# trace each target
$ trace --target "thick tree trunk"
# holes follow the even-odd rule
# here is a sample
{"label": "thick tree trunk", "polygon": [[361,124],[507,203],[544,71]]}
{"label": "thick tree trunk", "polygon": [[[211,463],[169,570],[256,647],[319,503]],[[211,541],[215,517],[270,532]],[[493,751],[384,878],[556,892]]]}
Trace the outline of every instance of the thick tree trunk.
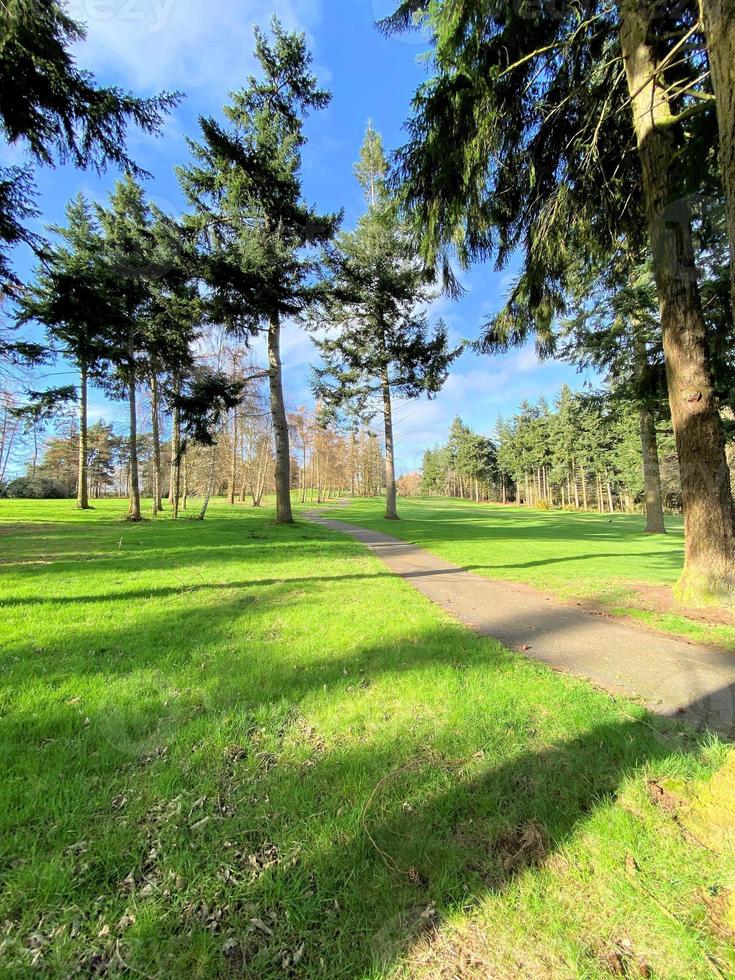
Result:
{"label": "thick tree trunk", "polygon": [[712,83],[715,95],[719,135],[719,150],[721,170],[725,193],[727,230],[729,242],[731,281],[732,309],[735,310],[735,6],[731,0],[700,0],[700,9],[706,35]]}
{"label": "thick tree trunk", "polygon": [[182,506],[183,510],[187,510],[188,504],[189,487],[188,478],[188,462],[187,453],[185,452],[182,459],[183,477],[183,487]]}
{"label": "thick tree trunk", "polygon": [[276,459],[275,483],[276,487],[276,524],[293,523],[290,493],[290,452],[288,427],[283,393],[280,351],[280,319],[277,313],[271,317],[268,333],[268,344],[270,404],[274,430]]}
{"label": "thick tree trunk", "polygon": [[129,470],[130,474],[129,491],[130,500],[128,514],[128,519],[137,522],[141,520],[141,511],[137,441],[136,367],[135,366],[134,353],[131,348],[129,352],[128,371],[129,428]]}
{"label": "thick tree trunk", "polygon": [[671,413],[680,466],[685,528],[685,567],[677,589],[680,597],[692,601],[731,596],[735,581],[735,530],[729,471],[725,456],[724,434],[713,385],[696,274],[689,208],[674,182],[675,148],[671,130],[672,120],[663,78],[659,75],[651,44],[653,7],[636,0],[620,0],[621,39],[643,179],[644,196],[660,310]]}
{"label": "thick tree trunk", "polygon": [[160,426],[159,397],[157,372],[155,366],[151,371],[151,386],[152,432],[153,452],[153,495],[152,512],[155,517],[162,509],[161,478],[161,459]]}
{"label": "thick tree trunk", "polygon": [[90,509],[88,494],[88,434],[87,413],[88,391],[88,372],[87,365],[83,363],[80,369],[79,435],[79,450],[77,496],[76,505],[78,509]]}
{"label": "thick tree trunk", "polygon": [[387,371],[385,371],[382,380],[383,407],[386,457],[385,466],[386,488],[386,501],[385,520],[398,520],[397,505],[397,493],[395,475],[394,437],[393,430],[392,407],[390,385]]}

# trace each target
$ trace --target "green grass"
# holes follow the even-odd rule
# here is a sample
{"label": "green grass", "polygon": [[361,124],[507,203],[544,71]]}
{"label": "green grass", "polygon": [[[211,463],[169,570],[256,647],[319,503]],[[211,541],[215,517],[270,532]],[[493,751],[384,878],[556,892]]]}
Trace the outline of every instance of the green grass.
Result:
{"label": "green grass", "polygon": [[633,585],[670,586],[678,580],[684,562],[683,519],[669,516],[666,521],[668,532],[664,537],[644,535],[645,520],[639,516],[532,510],[511,506],[477,504],[449,499],[399,500],[400,522],[384,521],[382,500],[357,500],[341,515],[344,520],[389,533],[423,547],[467,569],[488,577],[526,583],[564,598],[586,601],[614,614],[630,616],[653,628],[735,651],[735,626],[695,621],[679,611],[647,609],[647,595],[639,596]]}
{"label": "green grass", "polygon": [[1,501],[0,506],[0,975],[10,977],[38,976],[385,978],[390,976],[605,977],[619,968],[669,980],[735,973],[735,956],[718,911],[735,885],[735,862],[697,845],[647,793],[648,778],[704,779],[724,762],[725,748],[509,652],[453,622],[348,538],[305,523],[290,528],[271,525],[272,513],[215,503],[207,521],[124,523],[122,502],[104,502],[82,515],[67,502]]}

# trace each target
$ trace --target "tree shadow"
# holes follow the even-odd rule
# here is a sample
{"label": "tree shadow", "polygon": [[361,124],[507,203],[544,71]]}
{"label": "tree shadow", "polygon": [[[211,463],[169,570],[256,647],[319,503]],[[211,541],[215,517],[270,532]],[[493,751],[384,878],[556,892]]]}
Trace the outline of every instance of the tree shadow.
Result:
{"label": "tree shadow", "polygon": [[[679,725],[612,701],[573,679],[561,678],[482,638],[450,625],[405,636],[396,645],[364,644],[338,657],[329,651],[307,663],[268,660],[264,649],[215,666],[199,692],[180,688],[177,664],[162,653],[146,688],[122,692],[113,685],[96,704],[68,705],[79,667],[67,670],[59,702],[22,702],[4,723],[9,805],[0,824],[5,832],[31,831],[38,841],[32,863],[7,848],[0,859],[0,873],[6,882],[31,867],[40,887],[61,867],[67,880],[53,901],[65,907],[99,908],[114,922],[138,905],[138,923],[121,941],[126,964],[146,972],[158,957],[161,975],[170,975],[175,957],[185,954],[202,975],[325,977],[372,976],[393,966],[456,914],[508,889],[518,877],[539,872],[644,768],[665,768],[688,753],[696,760],[704,741]],[[403,673],[413,688],[450,675],[460,701],[469,704],[483,692],[465,685],[468,672],[481,676],[490,702],[478,701],[473,731],[461,732],[453,720],[421,722],[421,698],[406,719],[389,693],[401,689]],[[335,734],[323,736],[306,720],[315,695],[344,704]],[[547,717],[562,713],[564,736],[554,738]],[[16,774],[33,772],[34,805]],[[100,946],[96,911],[91,913],[92,949]],[[224,601],[218,611],[222,627],[234,610]],[[78,846],[72,827],[88,827]],[[46,678],[52,691],[65,673]],[[59,816],[60,800],[72,814]]]}
{"label": "tree shadow", "polygon": [[[41,650],[28,637],[11,649],[0,687],[5,806],[0,813],[0,870],[8,916],[24,920],[30,936],[44,917],[79,916],[80,939],[72,943],[77,971],[89,975],[102,967],[159,976],[368,977],[394,966],[456,914],[506,892],[525,876],[538,874],[647,767],[665,770],[698,758],[704,740],[671,721],[648,716],[638,707],[617,703],[581,682],[557,675],[449,621],[429,630],[401,621],[397,632],[325,647],[325,622],[302,623],[300,633],[280,635],[280,610],[334,602],[334,617],[350,618],[349,597],[370,602],[369,582],[389,575],[318,576],[309,577],[165,586],[139,620],[102,622],[85,612]],[[350,557],[363,552],[359,545],[313,530],[314,550]],[[122,589],[119,606],[138,605],[138,590]],[[213,543],[214,560],[226,562],[226,544]],[[152,567],[142,552],[132,559],[135,571]],[[348,585],[330,600],[329,585]],[[118,927],[132,912],[136,922]]]}

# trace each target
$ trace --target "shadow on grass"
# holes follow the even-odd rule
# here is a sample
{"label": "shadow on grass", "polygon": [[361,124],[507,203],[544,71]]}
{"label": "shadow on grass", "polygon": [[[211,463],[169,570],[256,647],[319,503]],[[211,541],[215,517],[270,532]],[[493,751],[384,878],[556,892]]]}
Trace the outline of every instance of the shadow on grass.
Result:
{"label": "shadow on grass", "polygon": [[[0,695],[5,806],[0,811],[0,872],[3,913],[14,925],[4,952],[26,966],[44,922],[68,925],[42,948],[51,974],[122,972],[152,976],[341,977],[373,976],[390,968],[452,916],[511,889],[517,879],[542,871],[643,769],[696,764],[703,739],[614,703],[581,683],[559,677],[452,623],[415,631],[407,624],[399,640],[356,642],[348,649],[324,648],[317,628],[270,650],[266,626],[280,642],[279,610],[319,597],[326,583],[387,576],[318,576],[260,580],[151,590],[172,600],[168,609],[150,608],[142,622],[118,625],[82,618],[43,650],[23,649],[26,660],[5,670]],[[350,558],[360,547],[316,529],[300,545]],[[624,866],[628,838],[609,844]],[[211,593],[215,601],[192,608],[188,596]],[[139,592],[124,589],[112,597],[135,604]],[[147,554],[132,559],[139,570],[152,568]],[[93,698],[91,681],[103,681]]]}
{"label": "shadow on grass", "polygon": [[[5,915],[59,918],[68,909],[81,921],[80,942],[71,946],[83,971],[112,957],[112,941],[99,939],[100,921],[117,921],[135,907],[139,922],[119,937],[122,960],[135,972],[164,976],[195,967],[201,976],[298,977],[371,976],[388,969],[450,917],[508,889],[517,877],[542,869],[616,794],[628,778],[700,750],[702,740],[661,719],[633,718],[579,682],[563,679],[457,627],[447,626],[386,646],[365,645],[342,657],[329,654],[306,665],[269,662],[263,649],[215,667],[200,691],[181,690],[174,663],[162,656],[145,689],[118,704],[115,689],[93,709],[47,704],[41,721],[33,704],[23,703],[4,722],[9,805],[0,824],[8,838],[22,830],[34,839],[33,853],[21,855],[5,847],[0,871],[9,897]],[[468,672],[480,669],[490,701],[476,706],[488,718],[466,733],[448,722],[423,729],[417,716],[391,728],[391,693],[405,671],[439,678],[461,692]],[[313,696],[371,700],[375,687],[382,693],[366,716],[384,711],[385,736],[379,724],[355,739],[347,707],[343,724],[350,740],[323,743],[301,714]],[[564,712],[563,735],[551,744],[541,716]],[[222,626],[233,610],[225,601],[217,608]],[[543,713],[529,700],[533,693],[546,699]],[[621,866],[629,842],[619,842]],[[66,678],[73,688],[77,668]],[[364,709],[355,723],[366,725]]]}

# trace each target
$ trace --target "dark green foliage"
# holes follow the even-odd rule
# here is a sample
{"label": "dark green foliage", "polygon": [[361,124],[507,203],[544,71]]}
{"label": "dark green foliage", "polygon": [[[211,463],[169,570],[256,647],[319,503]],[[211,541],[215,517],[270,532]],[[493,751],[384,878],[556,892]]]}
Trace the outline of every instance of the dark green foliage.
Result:
{"label": "dark green foliage", "polygon": [[4,496],[11,498],[34,499],[64,499],[70,496],[66,488],[57,480],[47,477],[37,476],[39,477],[22,477],[12,481],[4,488]]}
{"label": "dark green foliage", "polygon": [[270,395],[276,453],[277,521],[293,523],[290,500],[290,452],[280,353],[281,318],[296,318],[307,312],[322,295],[317,249],[326,245],[335,233],[342,216],[319,214],[302,200],[301,188],[301,151],[304,144],[303,123],[309,112],[325,108],[332,97],[317,85],[303,34],[288,33],[274,16],[271,25],[271,40],[257,28],[255,53],[261,69],[260,77],[250,77],[245,88],[233,93],[231,104],[225,106],[225,126],[211,118],[201,119],[202,141],[189,141],[195,162],[179,171],[180,183],[196,210],[191,223],[199,235],[202,252],[202,279],[208,288],[209,318],[242,339],[267,330]]}
{"label": "dark green foliage", "polygon": [[[405,205],[421,230],[424,253],[430,258],[449,248],[464,262],[494,257],[500,267],[519,250],[523,256],[521,274],[504,310],[486,326],[482,347],[518,344],[535,330],[542,348],[553,342],[550,330],[553,316],[564,309],[569,272],[577,261],[599,262],[618,247],[622,235],[640,242],[644,225],[640,167],[631,124],[616,7],[606,3],[551,5],[490,5],[481,0],[463,0],[455,4],[408,0],[382,26],[389,32],[409,29],[417,19],[431,35],[433,76],[416,92],[408,125],[409,141],[398,154],[395,176]],[[706,101],[698,104],[703,114],[689,112],[686,129],[677,130],[686,163],[679,171],[681,195],[698,186],[714,130],[713,107]],[[690,87],[701,71],[702,34],[695,31],[671,72],[675,108],[691,108]],[[694,11],[687,2],[660,14],[663,49],[671,48],[691,26]]]}
{"label": "dark green foliage", "polygon": [[612,394],[635,405],[647,405],[658,417],[669,419],[668,395],[656,290],[650,262],[642,251],[634,255],[621,248],[604,268],[592,270],[577,269],[569,279],[570,314],[559,322],[555,351],[558,356],[583,369],[592,368],[604,375]]}
{"label": "dark green foliage", "polygon": [[23,325],[34,320],[44,326],[48,334],[49,356],[65,355],[80,368],[85,367],[95,373],[108,360],[110,340],[119,324],[121,314],[118,301],[119,278],[105,261],[99,227],[85,198],[80,193],[66,208],[67,226],[55,226],[50,229],[62,242],[45,248],[44,260],[37,268],[35,282],[24,291],[18,302],[18,323]]}
{"label": "dark green foliage", "polygon": [[[197,443],[210,446],[216,443],[218,435],[229,412],[241,402],[246,386],[246,381],[232,381],[223,375],[206,370],[194,370],[188,378],[186,385],[176,402],[181,413],[181,423],[182,431]],[[182,452],[185,448],[185,442],[182,442]]]}
{"label": "dark green foliage", "polygon": [[53,420],[71,402],[75,401],[77,396],[76,388],[72,386],[64,386],[42,391],[27,391],[28,402],[24,405],[18,407],[11,410],[11,414],[23,420],[28,431],[36,427],[42,427]]}
{"label": "dark green foliage", "polygon": [[131,123],[148,133],[158,132],[164,115],[179,102],[180,95],[167,93],[148,99],[141,99],[116,87],[100,87],[91,73],[77,68],[71,49],[85,38],[85,29],[65,12],[63,5],[55,0],[5,0],[0,9],[0,128],[8,141],[25,143],[39,162],[50,166],[57,160],[100,170],[113,163],[135,173],[136,165],[125,149],[126,131]]}
{"label": "dark green foliage", "polygon": [[[639,422],[635,403],[608,390],[591,393],[577,393],[563,386],[551,410],[543,398],[536,404],[524,402],[515,416],[498,424],[498,468],[517,488],[525,503],[542,500],[549,504],[556,502],[575,506],[600,505],[597,495],[598,477],[606,489],[609,483],[612,495],[621,508],[640,502],[643,491],[643,474]],[[670,436],[660,435],[662,456],[671,455],[675,452]]]}
{"label": "dark green foliage", "polygon": [[194,234],[181,223],[152,206],[150,210],[149,251],[148,305],[144,316],[142,345],[150,368],[172,373],[189,371],[193,364],[193,347],[199,335],[204,313],[204,305],[198,289],[199,257]]}
{"label": "dark green foliage", "polygon": [[384,180],[385,164],[377,134],[369,127],[357,172],[369,205],[354,231],[342,234],[328,257],[329,289],[317,325],[331,327],[330,335],[316,343],[325,364],[315,370],[314,389],[318,398],[331,408],[349,407],[364,419],[376,413],[374,397],[386,389],[408,398],[436,394],[445,382],[450,364],[460,351],[449,349],[447,330],[441,321],[431,330],[426,309],[435,295],[435,272],[416,256],[416,241],[400,218],[395,201],[386,193]]}
{"label": "dark green foliage", "polygon": [[480,499],[480,495],[486,497],[497,489],[497,449],[492,440],[474,432],[457,417],[451,427],[447,445],[427,451],[424,456],[422,478],[422,487],[425,492]]}
{"label": "dark green foliage", "polygon": [[[27,148],[37,163],[52,166],[58,161],[101,172],[112,163],[134,173],[142,173],[124,146],[128,128],[132,124],[147,133],[157,133],[165,115],[181,101],[177,93],[166,93],[143,100],[117,87],[99,86],[91,73],[78,68],[71,49],[85,38],[85,29],[65,12],[64,5],[56,0],[5,0],[0,7],[0,133],[9,144]],[[35,215],[32,167],[0,168],[0,294],[13,290],[19,285],[8,264],[8,251],[22,241],[38,251],[42,244],[38,236],[27,229],[27,221]],[[0,357],[15,351],[5,352],[0,341]]]}
{"label": "dark green foliage", "polygon": [[[35,204],[33,178],[29,167],[0,167],[0,298],[17,294],[20,283],[10,268],[9,254],[13,247],[21,243],[37,248],[40,244],[39,238],[27,228],[27,222],[38,215]],[[5,358],[12,353],[12,348],[8,351],[0,336],[0,357]]]}
{"label": "dark green foliage", "polygon": [[232,94],[232,103],[224,107],[225,125],[210,117],[200,119],[201,141],[188,141],[195,161],[178,171],[182,187],[196,209],[192,224],[199,234],[203,251],[202,277],[210,290],[210,317],[243,338],[258,332],[274,317],[298,317],[320,294],[315,278],[320,268],[309,248],[323,245],[332,238],[340,218],[336,215],[320,215],[301,199],[301,150],[304,144],[303,120],[311,111],[326,108],[332,96],[317,85],[303,35],[288,33],[274,17],[271,43],[263,32],[256,28],[256,55],[261,68],[260,78],[250,76],[246,87]]}

